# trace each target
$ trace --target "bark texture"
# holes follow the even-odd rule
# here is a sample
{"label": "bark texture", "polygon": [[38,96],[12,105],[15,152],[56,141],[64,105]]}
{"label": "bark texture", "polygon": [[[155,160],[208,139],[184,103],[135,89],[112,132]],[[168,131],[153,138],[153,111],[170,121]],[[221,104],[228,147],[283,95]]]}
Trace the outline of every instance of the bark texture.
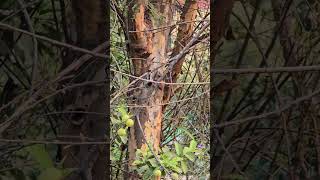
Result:
{"label": "bark texture", "polygon": [[[70,43],[91,50],[103,43],[107,41],[108,24],[107,17],[107,2],[103,0],[72,0],[69,7],[67,7],[68,19],[66,39],[70,39]],[[104,81],[107,79],[106,68],[108,62],[104,59],[91,58],[91,60],[83,66],[76,72],[74,72],[72,80],[63,83],[63,86],[72,83],[81,83],[89,81],[98,81],[102,82],[88,86],[80,87],[64,95],[63,100],[64,110],[71,111],[86,111],[106,114],[109,107],[107,104],[108,100],[106,94],[109,88]],[[75,168],[79,169],[66,178],[72,180],[86,179],[87,180],[101,180],[110,179],[110,169],[108,168],[109,158],[109,147],[105,145],[82,145],[78,146],[62,146],[62,157],[64,168]],[[81,137],[75,140],[82,141],[88,141],[87,137],[100,141],[105,140],[108,135],[108,120],[104,115],[79,113],[71,113],[66,116],[62,125],[60,134],[64,140],[75,141],[74,136]],[[63,67],[65,67],[73,62],[83,54],[78,54],[67,51],[67,55],[63,59]]]}
{"label": "bark texture", "polygon": [[[137,0],[129,4],[129,15],[128,19],[129,39],[129,55],[133,64],[133,75],[154,81],[171,82],[176,82],[181,70],[182,65],[184,61],[184,56],[173,66],[173,70],[168,72],[167,66],[169,57],[168,54],[170,28],[167,26],[172,25],[173,1],[169,0],[153,1],[146,3],[145,1]],[[147,149],[149,144],[156,155],[160,148],[161,134],[161,130],[164,108],[163,103],[168,102],[173,94],[172,88],[163,84],[141,81],[137,81],[132,86],[133,90],[128,94],[129,98],[129,104],[138,106],[130,109],[130,113],[134,115],[135,123],[134,127],[130,129],[129,150],[129,170],[132,170],[131,164],[135,158],[136,149]],[[181,24],[178,30],[178,35],[171,56],[177,55],[181,50],[190,40],[194,27],[194,21],[196,16],[197,2],[189,0],[184,5],[183,13],[181,16],[181,22],[188,21],[189,23]],[[129,178],[133,179],[138,178],[133,175]],[[154,7],[154,9],[150,8],[150,4]],[[130,80],[135,82],[135,79]]]}
{"label": "bark texture", "polygon": [[[179,54],[188,43],[191,39],[194,32],[194,22],[196,18],[198,5],[197,1],[193,1],[189,0],[190,1],[186,1],[184,5],[183,12],[180,18],[181,25],[179,26],[178,31],[177,38],[174,44],[174,48],[172,52],[171,57],[173,57]],[[166,74],[166,82],[177,82],[179,75],[181,72],[183,63],[185,60],[185,55],[183,55],[174,65],[172,71],[171,71]],[[170,99],[174,94],[175,93],[172,86],[166,86],[165,89],[164,102],[168,102]],[[181,22],[186,22],[188,23],[183,23]]]}
{"label": "bark texture", "polygon": [[[150,10],[145,2],[139,0],[134,2],[129,6],[130,11],[129,14],[133,15],[132,22],[128,16],[129,22],[129,28],[130,32],[129,37],[130,42],[129,47],[130,56],[133,63],[133,71],[135,76],[143,76],[145,78],[156,81],[160,81],[163,76],[164,70],[163,64],[165,64],[167,59],[166,50],[167,52],[168,30],[155,31],[151,29],[162,27],[168,25],[171,21],[170,16],[171,10],[169,5],[171,1],[160,1],[153,4],[158,14],[158,17],[153,17]],[[153,149],[156,153],[159,149],[162,115],[162,106],[161,106],[164,89],[162,85],[150,82],[143,82],[139,81],[132,86],[137,89],[129,93],[130,99],[130,104],[133,104],[146,107],[131,108],[130,111],[135,117],[136,122],[133,128],[130,129],[129,154],[130,164],[135,158],[135,152],[137,148],[147,149],[147,142],[152,144]]]}
{"label": "bark texture", "polygon": [[[216,45],[223,37],[229,24],[229,20],[232,9],[234,4],[234,0],[214,0],[216,1],[211,0],[210,7],[210,12],[211,16],[210,23],[210,65],[210,84],[213,85],[214,83],[214,72],[212,72],[214,65],[215,58],[216,54]],[[210,132],[210,158],[211,156],[210,163],[210,179],[216,179],[215,175],[216,173],[216,169],[218,162],[222,159],[216,155],[216,147],[217,141],[215,135],[213,126],[215,123],[215,116],[213,108],[214,108],[214,93],[215,89],[212,85],[210,88],[210,127],[211,125]]]}

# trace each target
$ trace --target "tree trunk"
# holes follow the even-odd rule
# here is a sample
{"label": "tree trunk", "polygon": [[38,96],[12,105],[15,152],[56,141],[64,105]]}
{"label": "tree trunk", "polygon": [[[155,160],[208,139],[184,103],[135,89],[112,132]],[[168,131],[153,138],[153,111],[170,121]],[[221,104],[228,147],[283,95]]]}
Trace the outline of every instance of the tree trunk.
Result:
{"label": "tree trunk", "polygon": [[[179,25],[178,31],[177,38],[174,44],[174,47],[171,55],[171,59],[172,58],[178,55],[189,42],[191,39],[194,32],[194,22],[196,19],[198,2],[189,0],[185,2],[180,20],[181,25]],[[173,83],[177,82],[179,76],[181,72],[183,63],[185,60],[185,54],[179,58],[179,59],[173,66],[171,72],[167,73],[166,76],[166,82]],[[165,87],[164,102],[167,103],[175,93],[174,91],[174,87],[169,85],[166,85]],[[183,23],[186,22],[188,23]]]}
{"label": "tree trunk", "polygon": [[[133,74],[136,76],[141,76],[152,81],[161,81],[161,79],[164,75],[165,69],[164,65],[167,60],[167,46],[169,29],[156,31],[152,31],[152,29],[167,26],[171,21],[171,17],[170,0],[166,0],[154,3],[152,4],[155,6],[157,17],[152,17],[151,11],[148,8],[148,4],[146,4],[142,1],[136,0],[129,5],[129,14],[132,18],[128,17],[130,34],[129,35],[129,54],[133,64]],[[147,149],[147,143],[152,143],[153,150],[156,154],[159,150],[162,116],[163,109],[161,105],[164,91],[163,85],[144,81],[138,81],[133,85],[136,90],[129,92],[129,103],[139,106],[131,108],[130,112],[134,115],[135,123],[134,127],[130,129],[129,152],[129,168],[135,157],[136,148]],[[136,79],[132,79],[133,82]]]}
{"label": "tree trunk", "polygon": [[216,179],[215,175],[216,175],[217,166],[222,159],[217,153],[217,145],[218,141],[214,132],[215,130],[212,125],[216,124],[215,119],[214,102],[214,87],[212,86],[214,82],[214,72],[212,71],[214,67],[216,53],[217,43],[222,39],[229,24],[229,19],[232,12],[233,7],[234,3],[234,0],[217,0],[211,4],[211,11],[213,15],[211,16],[210,33],[210,85],[211,83],[210,92],[210,148],[210,179]]}
{"label": "tree trunk", "polygon": [[[165,107],[163,103],[168,102],[173,94],[172,88],[163,84],[155,83],[151,81],[168,82],[176,82],[178,75],[181,71],[182,64],[184,60],[184,56],[175,64],[172,72],[168,72],[166,64],[168,63],[168,54],[170,28],[166,27],[172,24],[173,11],[171,5],[174,2],[170,0],[164,0],[152,3],[156,11],[156,15],[152,14],[152,9],[144,1],[136,0],[129,5],[129,15],[128,19],[129,35],[129,55],[133,63],[133,74],[139,77],[150,80],[150,81],[136,81],[132,86],[133,90],[128,93],[129,99],[129,104],[137,107],[130,107],[130,112],[134,115],[135,123],[134,127],[130,129],[129,148],[129,171],[133,170],[131,164],[135,158],[136,149],[146,150],[150,146],[156,155],[160,149],[161,126]],[[177,55],[181,50],[190,40],[194,27],[194,21],[196,16],[197,4],[195,1],[187,1],[184,5],[183,13],[181,17],[181,21],[189,22],[180,26],[177,39],[171,56]],[[131,175],[130,179],[135,179],[137,175]],[[130,80],[135,82],[135,79]]]}
{"label": "tree trunk", "polygon": [[[106,59],[91,58],[89,62],[84,65],[76,72],[74,72],[72,80],[63,83],[81,83],[91,81],[99,81],[99,83],[77,88],[65,94],[63,103],[65,111],[76,111],[95,112],[90,114],[80,113],[71,113],[67,115],[62,123],[60,134],[64,140],[73,141],[88,141],[86,137],[99,141],[105,141],[109,128],[109,120],[102,114],[106,114],[109,108],[107,104],[108,100],[106,94],[109,89],[103,81],[108,78],[105,70],[107,63]],[[91,50],[103,43],[107,41],[108,25],[107,16],[108,10],[106,1],[102,0],[73,0],[69,7],[67,7],[67,16],[68,20],[66,34],[66,39],[70,41],[69,43]],[[62,147],[62,157],[64,168],[74,168],[78,169],[65,179],[72,180],[88,179],[93,180],[101,180],[110,179],[110,169],[108,168],[109,160],[109,145],[91,145],[69,146],[67,145]],[[67,66],[73,62],[83,54],[78,54],[68,51],[66,56],[63,57],[63,68]]]}

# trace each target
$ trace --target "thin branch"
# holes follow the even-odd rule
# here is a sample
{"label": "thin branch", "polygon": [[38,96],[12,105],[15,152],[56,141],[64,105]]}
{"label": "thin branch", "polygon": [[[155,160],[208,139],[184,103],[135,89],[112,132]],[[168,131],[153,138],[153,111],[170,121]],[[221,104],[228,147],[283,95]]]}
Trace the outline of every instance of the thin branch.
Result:
{"label": "thin branch", "polygon": [[[209,82],[201,82],[189,83],[185,82],[187,83],[173,83],[162,81],[156,81],[148,79],[142,78],[137,76],[131,75],[130,74],[119,71],[112,68],[109,70],[126,76],[127,76],[135,79],[144,81],[149,82],[155,83],[158,84],[176,85],[203,85],[211,83]],[[142,75],[142,76],[146,76],[144,75],[146,74]]]}
{"label": "thin branch", "polygon": [[77,142],[71,141],[67,141],[51,140],[52,141],[44,140],[36,140],[18,139],[0,139],[0,142],[10,143],[14,143],[31,144],[49,144],[66,145],[96,145],[101,144],[106,145],[104,144],[109,144],[108,142],[104,141],[98,141],[94,142],[86,141]]}
{"label": "thin branch", "polygon": [[[32,36],[33,46],[33,58],[31,74],[31,80],[30,95],[32,95],[34,87],[35,80],[38,72],[37,70],[38,58],[38,42],[36,37],[34,36]],[[35,34],[35,31],[29,14],[27,11],[25,3],[23,0],[17,0],[18,3],[23,10],[22,10],[27,24],[31,33]]]}
{"label": "thin branch", "polygon": [[36,38],[47,42],[54,45],[64,47],[71,49],[75,51],[81,52],[87,54],[89,54],[95,57],[99,57],[101,58],[108,59],[109,55],[107,55],[99,53],[94,53],[93,51],[82,48],[69,44],[58,41],[50,38],[26,31],[12,26],[4,23],[0,22],[0,29],[5,29],[14,31],[22,33]]}
{"label": "thin branch", "polygon": [[306,100],[308,100],[313,97],[319,94],[320,93],[320,89],[318,89],[318,90],[308,95],[301,97],[296,100],[291,102],[279,109],[274,111],[263,114],[256,116],[246,118],[237,120],[235,120],[228,122],[222,123],[215,125],[214,124],[214,128],[221,128],[234,125],[238,125],[242,123],[246,123],[247,122],[260,120],[268,117],[276,115],[276,116],[280,115],[280,113],[291,108],[292,106],[297,105]]}
{"label": "thin branch", "polygon": [[254,74],[270,73],[293,72],[312,71],[320,71],[320,66],[318,65],[314,65],[316,66],[300,66],[282,67],[264,68],[255,68],[237,69],[213,69],[212,72],[214,74],[251,74],[256,73]]}
{"label": "thin branch", "polygon": [[221,144],[222,148],[229,157],[232,163],[239,173],[245,177],[247,179],[248,179],[246,174],[241,170],[239,166],[236,162],[231,154],[227,149],[224,142],[223,141],[220,136],[218,131],[216,129],[214,130],[215,136],[219,142]]}

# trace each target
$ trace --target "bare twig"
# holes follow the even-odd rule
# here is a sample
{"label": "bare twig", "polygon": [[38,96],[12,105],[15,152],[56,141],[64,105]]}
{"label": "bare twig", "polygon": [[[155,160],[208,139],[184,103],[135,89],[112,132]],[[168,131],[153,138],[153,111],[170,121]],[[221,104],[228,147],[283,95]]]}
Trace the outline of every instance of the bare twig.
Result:
{"label": "bare twig", "polygon": [[[30,95],[32,95],[34,87],[34,82],[36,79],[37,74],[38,72],[37,68],[38,60],[38,45],[37,38],[34,36],[32,36],[33,44],[33,60],[32,64],[31,79]],[[34,34],[35,34],[35,32],[32,21],[31,20],[29,13],[27,12],[25,2],[22,0],[17,0],[17,1],[22,9],[23,7],[23,13],[27,24],[31,33]]]}
{"label": "bare twig", "polygon": [[260,120],[271,116],[278,115],[282,112],[290,108],[295,105],[296,105],[317,95],[320,93],[320,89],[319,89],[314,92],[308,95],[301,97],[294,101],[290,103],[277,110],[267,113],[256,116],[246,118],[237,120],[235,120],[228,122],[222,123],[215,125],[214,124],[214,128],[221,128],[234,125],[238,125],[242,123],[246,123],[247,122]]}
{"label": "bare twig", "polygon": [[65,43],[43,36],[20,29],[4,23],[0,22],[0,29],[7,29],[25,34],[47,42],[57,46],[65,47],[73,50],[76,51],[91,55],[95,57],[98,57],[106,59],[110,56],[108,55],[107,55],[99,53],[95,53],[92,51],[82,48],[69,44]]}
{"label": "bare twig", "polygon": [[19,139],[0,139],[0,142],[11,143],[31,144],[49,144],[66,145],[92,145],[105,144],[109,144],[108,142],[104,141],[95,141],[97,142],[85,141],[78,142],[72,141],[68,141],[50,140],[37,140]]}
{"label": "bare twig", "polygon": [[238,69],[213,69],[212,73],[215,74],[252,74],[257,73],[255,74],[270,73],[280,73],[285,72],[290,73],[294,72],[313,71],[320,71],[320,65],[316,65],[312,66],[299,66],[281,67],[263,68],[256,68]]}

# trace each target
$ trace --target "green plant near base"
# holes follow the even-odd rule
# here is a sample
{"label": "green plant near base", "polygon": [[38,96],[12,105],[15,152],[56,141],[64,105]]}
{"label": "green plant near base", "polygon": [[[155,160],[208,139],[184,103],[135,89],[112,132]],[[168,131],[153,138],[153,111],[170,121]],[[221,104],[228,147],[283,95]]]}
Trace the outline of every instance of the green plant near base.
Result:
{"label": "green plant near base", "polygon": [[164,146],[160,151],[156,159],[151,151],[148,149],[144,151],[140,149],[137,150],[136,155],[136,159],[133,163],[136,171],[145,179],[150,179],[153,175],[156,170],[161,170],[164,177],[168,170],[173,179],[177,179],[179,175],[183,175],[188,174],[189,164],[195,161],[197,153],[203,153],[201,149],[197,148],[197,144],[198,144],[196,140],[192,139],[187,147],[177,142],[174,143],[174,148],[170,149],[168,146]]}
{"label": "green plant near base", "polygon": [[118,129],[116,129],[117,133],[117,134],[121,140],[122,144],[126,144],[128,140],[128,134],[127,132],[128,128],[133,126],[134,124],[134,120],[131,119],[131,116],[124,105],[120,105],[116,110],[116,112],[114,116],[112,117],[111,118],[112,125]]}

